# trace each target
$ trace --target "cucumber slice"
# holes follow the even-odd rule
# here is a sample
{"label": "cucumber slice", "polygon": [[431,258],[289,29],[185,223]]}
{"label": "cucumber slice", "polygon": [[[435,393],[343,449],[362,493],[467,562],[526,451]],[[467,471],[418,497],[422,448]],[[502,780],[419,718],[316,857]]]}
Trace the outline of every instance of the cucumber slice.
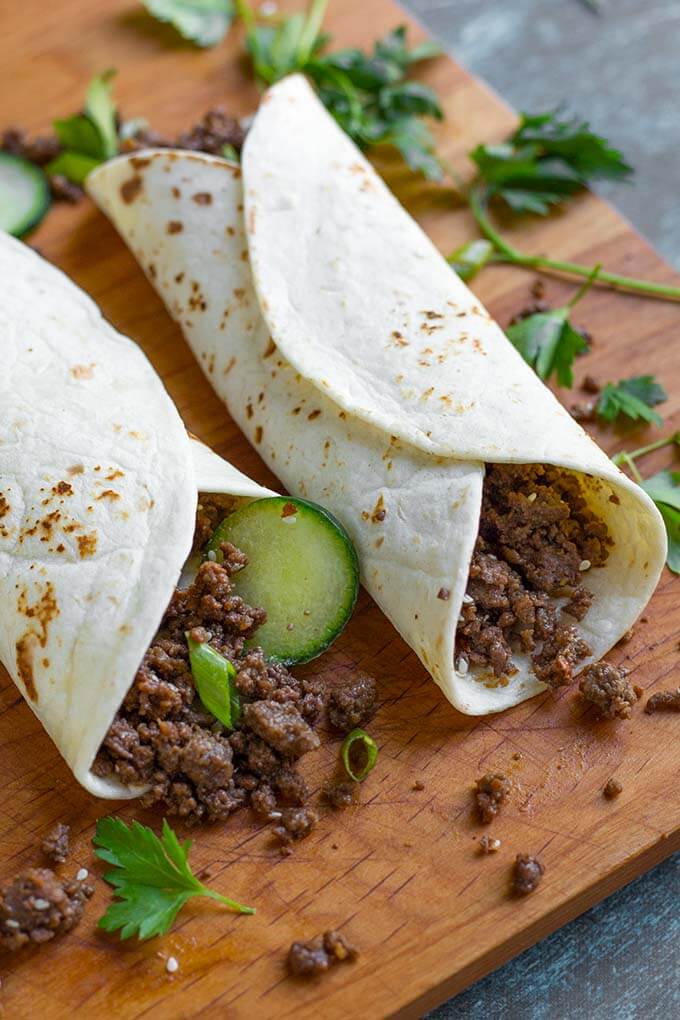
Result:
{"label": "cucumber slice", "polygon": [[274,497],[257,500],[236,511],[222,522],[206,547],[206,557],[213,553],[220,559],[220,543],[229,541],[248,556],[248,565],[233,576],[235,592],[249,604],[266,609],[267,619],[250,644],[261,646],[267,655],[287,665],[309,661],[325,650],[344,628],[354,608],[359,588],[359,568],[355,550],[346,532],[338,522],[322,508],[305,500]]}
{"label": "cucumber slice", "polygon": [[42,220],[50,205],[51,200],[49,184],[46,176],[40,168],[20,157],[0,151],[0,228],[17,237],[21,237]]}

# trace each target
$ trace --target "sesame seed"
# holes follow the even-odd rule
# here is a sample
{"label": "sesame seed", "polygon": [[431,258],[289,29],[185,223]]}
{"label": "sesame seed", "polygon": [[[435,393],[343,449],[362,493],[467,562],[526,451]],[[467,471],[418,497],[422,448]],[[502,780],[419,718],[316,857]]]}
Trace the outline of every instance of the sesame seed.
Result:
{"label": "sesame seed", "polygon": [[42,898],[36,898],[33,903],[34,908],[37,910],[45,910],[49,909],[50,905],[49,901]]}
{"label": "sesame seed", "polygon": [[465,593],[463,596],[463,600],[462,600],[464,604],[471,604],[475,601],[474,600],[469,594]]}
{"label": "sesame seed", "polygon": [[579,571],[583,572],[588,570],[591,566],[591,561],[585,559],[580,562],[579,567]]}
{"label": "sesame seed", "polygon": [[166,962],[166,971],[171,974],[176,972],[179,968],[179,964],[177,960],[174,956],[170,956]]}
{"label": "sesame seed", "polygon": [[537,493],[535,492],[531,493],[528,497],[528,501],[533,503],[536,499],[537,497]]}
{"label": "sesame seed", "polygon": [[461,656],[458,661],[457,670],[459,674],[464,675],[466,674],[468,670],[469,664],[467,660]]}
{"label": "sesame seed", "polygon": [[76,876],[76,880],[81,882],[87,879],[89,875],[89,871],[85,868],[78,869]]}
{"label": "sesame seed", "polygon": [[215,550],[209,550],[207,554],[207,557],[209,561],[215,562],[217,558],[217,554]]}

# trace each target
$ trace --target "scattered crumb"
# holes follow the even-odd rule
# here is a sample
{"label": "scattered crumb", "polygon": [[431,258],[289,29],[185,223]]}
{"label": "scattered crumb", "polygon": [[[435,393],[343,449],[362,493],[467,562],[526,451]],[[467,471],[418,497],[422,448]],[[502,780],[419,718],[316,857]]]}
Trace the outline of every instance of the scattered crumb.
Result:
{"label": "scattered crumb", "polygon": [[650,696],[647,701],[645,707],[645,711],[648,715],[659,711],[666,712],[680,712],[680,687],[673,691],[666,691],[658,692]]}
{"label": "scattered crumb", "polygon": [[47,835],[42,841],[41,847],[44,854],[54,862],[62,864],[67,860],[70,850],[69,843],[70,827],[62,823],[56,823]]}
{"label": "scattered crumb", "polygon": [[544,866],[537,858],[526,854],[517,854],[512,873],[512,891],[519,895],[526,895],[534,891],[539,884],[545,871]]}
{"label": "scattered crumb", "polygon": [[634,630],[635,629],[631,628],[624,633],[617,643],[617,644],[621,644],[626,643],[631,640],[634,635]]}
{"label": "scattered crumb", "polygon": [[308,978],[327,971],[335,964],[343,961],[350,962],[356,959],[358,951],[353,945],[348,942],[342,933],[335,931],[326,931],[323,935],[307,942],[293,942],[288,952],[287,959],[287,967],[290,974],[295,977]]}
{"label": "scattered crumb", "polygon": [[510,789],[510,781],[500,773],[487,773],[476,781],[474,792],[476,809],[480,819],[484,823],[489,823],[497,815],[501,805],[508,796]]}
{"label": "scattered crumb", "polygon": [[81,882],[85,881],[89,877],[89,873],[88,869],[84,868],[80,868],[76,874],[76,880]]}
{"label": "scattered crumb", "polygon": [[169,956],[166,962],[166,971],[171,974],[175,973],[179,970],[179,965],[178,960],[173,956]]}
{"label": "scattered crumb", "polygon": [[478,846],[483,855],[487,855],[495,853],[499,851],[502,844],[500,839],[483,835],[480,839]]}
{"label": "scattered crumb", "polygon": [[616,798],[621,794],[623,787],[620,781],[614,778],[610,778],[607,782],[603,789],[603,795],[608,801]]}
{"label": "scattered crumb", "polygon": [[601,388],[598,382],[590,375],[586,375],[581,383],[581,387],[586,393],[596,394],[600,392]]}
{"label": "scattered crumb", "polygon": [[421,791],[425,789],[425,783],[420,779],[413,782],[412,786],[412,790],[417,791]]}
{"label": "scattered crumb", "polygon": [[583,698],[594,705],[602,719],[628,719],[631,714],[631,708],[637,701],[636,695],[627,677],[628,670],[603,661],[588,666],[582,671],[579,690]]}
{"label": "scattered crumb", "polygon": [[530,291],[533,297],[538,300],[542,299],[545,295],[545,283],[542,279],[538,278],[532,283]]}

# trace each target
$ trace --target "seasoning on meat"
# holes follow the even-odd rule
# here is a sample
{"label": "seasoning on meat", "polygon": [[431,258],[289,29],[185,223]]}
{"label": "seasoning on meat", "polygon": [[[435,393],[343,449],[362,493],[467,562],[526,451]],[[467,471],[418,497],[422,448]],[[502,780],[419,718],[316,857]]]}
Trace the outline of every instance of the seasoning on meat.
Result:
{"label": "seasoning on meat", "polygon": [[31,942],[42,943],[74,928],[81,919],[86,901],[92,896],[94,889],[91,884],[74,880],[61,881],[51,869],[39,869],[29,868],[0,890],[0,945],[9,950],[17,950]]}
{"label": "seasoning on meat", "polygon": [[516,856],[513,866],[512,879],[512,890],[519,895],[526,895],[534,891],[540,883],[545,870],[543,865],[536,857],[521,853]]}
{"label": "seasoning on meat", "polygon": [[324,785],[322,792],[323,798],[335,809],[341,809],[353,805],[356,801],[356,793],[358,784],[350,781],[336,781],[332,780]]}
{"label": "seasoning on meat", "polygon": [[579,689],[584,699],[594,705],[601,719],[630,718],[631,709],[637,700],[637,696],[630,682],[627,678],[628,670],[604,661],[586,666],[582,674]]}
{"label": "seasoning on meat", "polygon": [[611,800],[617,798],[623,790],[623,787],[620,781],[612,777],[607,782],[603,789],[603,794],[606,799]]}
{"label": "seasoning on meat", "polygon": [[[231,576],[247,562],[242,553],[227,543],[223,543],[224,562],[203,562],[189,588],[176,590],[131,687],[92,765],[96,775],[113,777],[125,785],[147,785],[149,789],[142,799],[143,806],[161,802],[168,814],[179,816],[188,823],[222,820],[250,800],[260,816],[278,815],[276,799],[302,806],[310,794],[294,767],[294,761],[320,743],[312,728],[320,714],[324,699],[318,681],[294,678],[281,664],[268,661],[261,649],[244,647],[267,617],[264,610],[250,607],[234,594]],[[186,631],[208,643],[233,663],[236,673],[234,681],[242,700],[242,721],[231,734],[200,704],[191,673]],[[233,506],[233,501],[205,495],[200,498],[194,546],[200,546]],[[290,819],[281,825],[300,839],[313,825]]]}
{"label": "seasoning on meat", "polygon": [[334,729],[347,733],[369,721],[375,712],[376,692],[376,682],[370,675],[362,674],[351,683],[335,689],[331,693],[329,698],[328,713],[329,720]]}
{"label": "seasoning on meat", "polygon": [[49,858],[56,863],[64,863],[67,859],[70,851],[69,842],[70,829],[68,825],[61,823],[56,823],[42,842],[41,846],[44,854]]}
{"label": "seasoning on meat", "polygon": [[489,823],[498,814],[500,807],[507,797],[510,791],[511,785],[508,779],[501,774],[491,772],[476,780],[475,793],[475,806],[480,819],[484,823]]}
{"label": "seasoning on meat", "polygon": [[670,712],[680,712],[680,687],[674,691],[666,691],[658,692],[650,696],[647,701],[645,707],[645,711],[648,715],[659,711]]}
{"label": "seasoning on meat", "polygon": [[290,974],[296,977],[308,978],[327,971],[334,964],[345,961],[350,962],[356,959],[358,955],[358,950],[346,940],[342,933],[335,931],[327,931],[321,936],[307,942],[294,942],[290,947],[287,958],[287,966]]}
{"label": "seasoning on meat", "polygon": [[[554,688],[570,682],[579,663],[590,654],[589,646],[563,618],[583,619],[592,603],[592,593],[582,584],[588,570],[602,566],[608,558],[611,541],[606,524],[590,509],[578,476],[547,465],[487,465],[479,532],[470,568],[467,590],[457,630],[457,649],[465,664],[491,669],[497,679],[512,673],[513,652],[532,653],[534,672],[545,683]],[[568,600],[560,611],[554,601],[557,597]]]}

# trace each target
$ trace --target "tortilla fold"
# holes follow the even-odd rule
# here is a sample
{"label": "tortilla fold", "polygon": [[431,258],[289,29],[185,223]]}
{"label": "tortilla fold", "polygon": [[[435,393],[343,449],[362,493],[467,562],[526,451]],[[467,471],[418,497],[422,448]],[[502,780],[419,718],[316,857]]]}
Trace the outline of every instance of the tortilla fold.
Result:
{"label": "tortilla fold", "polygon": [[455,707],[466,714],[485,714],[507,708],[542,690],[526,656],[513,656],[517,672],[498,685],[477,669],[459,673],[454,666],[455,635],[479,523],[485,463],[550,464],[579,473],[591,505],[606,522],[615,541],[606,565],[587,575],[595,603],[578,627],[594,654],[582,664],[599,659],[628,630],[651,596],[666,558],[665,526],[650,498],[611,462],[545,387],[326,111],[302,76],[292,76],[267,92],[247,137],[242,167],[211,156],[160,149],[118,158],[94,171],[86,184],[91,195],[117,227],[183,331],[209,379],[242,430],[289,491],[326,505],[346,526],[360,557],[363,583]]}
{"label": "tortilla fold", "polygon": [[91,765],[166,609],[192,545],[198,492],[219,492],[250,499],[270,494],[188,435],[162,383],[139,348],[104,321],[96,305],[62,273],[18,241],[0,231],[0,278],[4,282],[0,316],[3,357],[0,366],[0,659],[81,784],[98,797],[133,797],[142,792],[93,775]]}

